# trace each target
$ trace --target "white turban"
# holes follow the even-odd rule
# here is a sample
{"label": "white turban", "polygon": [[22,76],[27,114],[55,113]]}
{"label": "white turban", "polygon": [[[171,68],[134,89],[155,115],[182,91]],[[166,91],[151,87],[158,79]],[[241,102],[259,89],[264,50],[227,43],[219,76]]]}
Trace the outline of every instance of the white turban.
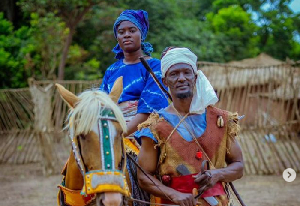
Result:
{"label": "white turban", "polygon": [[197,75],[197,79],[195,87],[193,93],[193,98],[190,106],[189,113],[196,113],[201,114],[205,112],[206,107],[210,105],[214,105],[218,100],[215,92],[212,86],[205,75],[204,75],[202,71],[197,69],[197,56],[188,49],[186,48],[176,48],[169,50],[161,60],[161,64],[162,76],[164,78],[166,73],[170,67],[176,64],[181,63],[185,63],[191,66]]}

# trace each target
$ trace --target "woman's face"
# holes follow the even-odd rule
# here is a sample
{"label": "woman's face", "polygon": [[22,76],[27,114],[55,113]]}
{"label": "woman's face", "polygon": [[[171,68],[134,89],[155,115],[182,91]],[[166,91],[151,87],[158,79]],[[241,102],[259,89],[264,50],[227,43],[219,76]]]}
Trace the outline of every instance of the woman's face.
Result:
{"label": "woman's face", "polygon": [[141,47],[141,33],[140,31],[132,22],[128,21],[124,21],[122,22],[121,22],[117,29],[117,40],[122,50],[128,53],[134,52],[140,49]]}

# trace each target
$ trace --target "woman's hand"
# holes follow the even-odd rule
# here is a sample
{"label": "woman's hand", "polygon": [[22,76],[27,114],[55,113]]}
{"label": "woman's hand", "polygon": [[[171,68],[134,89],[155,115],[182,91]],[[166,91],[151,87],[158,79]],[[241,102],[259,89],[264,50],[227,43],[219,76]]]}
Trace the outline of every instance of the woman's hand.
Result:
{"label": "woman's hand", "polygon": [[135,115],[135,117],[130,120],[131,121],[127,123],[127,133],[123,133],[123,136],[126,137],[135,132],[136,130],[137,132],[137,128],[139,124],[147,120],[147,119],[150,114],[148,113],[139,113]]}

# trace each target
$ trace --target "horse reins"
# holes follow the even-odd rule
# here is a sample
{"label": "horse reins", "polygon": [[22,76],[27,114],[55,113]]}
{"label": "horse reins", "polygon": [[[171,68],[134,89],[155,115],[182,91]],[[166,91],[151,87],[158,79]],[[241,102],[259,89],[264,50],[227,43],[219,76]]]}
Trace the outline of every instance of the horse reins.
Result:
{"label": "horse reins", "polygon": [[149,180],[153,183],[153,185],[157,187],[171,202],[173,200],[162,190],[161,189],[149,176],[145,171],[133,158],[130,154],[126,153],[126,155],[134,164]]}

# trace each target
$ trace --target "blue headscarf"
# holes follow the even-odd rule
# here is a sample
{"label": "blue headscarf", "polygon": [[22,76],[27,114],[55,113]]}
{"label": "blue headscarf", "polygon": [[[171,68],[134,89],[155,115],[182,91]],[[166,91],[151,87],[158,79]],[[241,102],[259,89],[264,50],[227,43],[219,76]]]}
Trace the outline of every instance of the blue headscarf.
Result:
{"label": "blue headscarf", "polygon": [[[142,10],[124,10],[120,15],[115,22],[114,25],[113,30],[114,28],[114,35],[116,39],[117,37],[117,28],[123,20],[124,21],[129,21],[133,23],[140,30],[141,34],[141,42],[142,40],[141,48],[144,52],[146,55],[151,56],[151,52],[153,52],[153,48],[151,44],[148,42],[144,42],[147,36],[147,33],[149,29],[148,13],[146,11]],[[115,57],[116,59],[120,59],[124,58],[124,54],[119,44],[117,44],[113,49],[112,51],[116,54]]]}

